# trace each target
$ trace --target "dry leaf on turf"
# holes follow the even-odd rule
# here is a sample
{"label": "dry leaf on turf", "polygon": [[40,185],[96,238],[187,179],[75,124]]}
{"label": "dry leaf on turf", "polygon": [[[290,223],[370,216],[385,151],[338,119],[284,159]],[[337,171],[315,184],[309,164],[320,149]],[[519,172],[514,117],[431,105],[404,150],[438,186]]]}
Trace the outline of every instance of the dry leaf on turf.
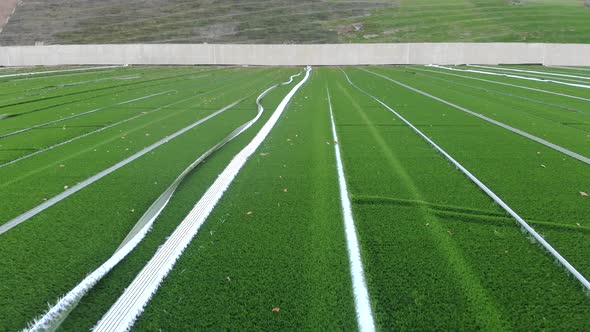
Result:
{"label": "dry leaf on turf", "polygon": [[272,309],[272,312],[276,313],[280,312],[280,308],[276,307]]}
{"label": "dry leaf on turf", "polygon": [[588,195],[588,193],[582,191],[580,192],[579,192],[581,196],[583,196],[587,197]]}

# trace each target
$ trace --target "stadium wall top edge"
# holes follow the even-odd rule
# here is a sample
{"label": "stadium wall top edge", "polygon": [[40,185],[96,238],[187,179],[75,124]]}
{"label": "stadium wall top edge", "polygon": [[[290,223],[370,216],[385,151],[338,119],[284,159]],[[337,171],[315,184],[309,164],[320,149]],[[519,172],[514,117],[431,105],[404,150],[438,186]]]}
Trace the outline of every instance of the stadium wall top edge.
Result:
{"label": "stadium wall top edge", "polygon": [[149,65],[255,65],[278,66],[307,65],[382,65],[389,64],[408,65],[441,64],[445,65],[462,64],[530,64],[584,66],[590,66],[590,44],[526,43],[458,43],[401,43],[379,44],[121,44],[75,45],[13,46],[0,47],[0,66],[69,65],[102,65],[126,64]]}

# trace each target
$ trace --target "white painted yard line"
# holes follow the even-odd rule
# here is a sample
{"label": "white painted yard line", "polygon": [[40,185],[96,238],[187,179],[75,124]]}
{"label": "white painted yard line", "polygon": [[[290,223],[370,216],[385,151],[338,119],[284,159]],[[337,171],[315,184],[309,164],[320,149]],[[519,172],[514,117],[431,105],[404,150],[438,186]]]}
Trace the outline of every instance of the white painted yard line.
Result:
{"label": "white painted yard line", "polygon": [[85,112],[79,113],[69,116],[40,124],[25,128],[12,132],[6,134],[0,135],[0,139],[11,136],[19,134],[38,128],[57,123],[71,119],[94,113],[102,110],[127,104],[150,98],[172,92],[177,92],[175,89],[166,91],[137,98],[105,106]]}
{"label": "white painted yard line", "polygon": [[468,65],[466,66],[477,68],[487,69],[491,69],[501,71],[521,72],[525,73],[538,74],[551,76],[555,76],[572,78],[576,78],[586,80],[590,80],[590,77],[565,74],[552,72],[547,72],[527,70],[521,69],[501,67],[494,67],[479,65]]}
{"label": "white painted yard line", "polygon": [[85,71],[91,71],[109,69],[117,68],[126,67],[126,65],[118,65],[116,66],[108,66],[90,67],[70,69],[60,70],[45,71],[33,72],[20,73],[4,75],[0,75],[0,79],[2,78],[13,77],[28,76],[45,74],[62,73],[66,72]]}
{"label": "white painted yard line", "polygon": [[182,129],[158,141],[127,158],[108,168],[75,185],[61,193],[51,198],[39,205],[9,221],[4,224],[0,225],[0,235],[6,232],[24,222],[30,218],[59,202],[80,190],[97,181],[109,174],[128,164],[153,150],[199,125],[204,122],[218,115],[236,105],[242,101],[241,99],[205,117]]}
{"label": "white painted yard line", "polygon": [[465,72],[469,72],[481,74],[504,77],[513,78],[532,81],[558,84],[575,87],[585,88],[590,89],[590,85],[570,83],[559,81],[547,79],[543,79],[516,75],[507,74],[492,72],[479,70],[465,69],[460,69],[437,65],[428,65],[428,66],[436,68]]}
{"label": "white painted yard line", "polygon": [[353,216],[341,157],[340,144],[337,135],[329,89],[327,87],[327,93],[331,122],[335,153],[336,159],[343,218],[345,229],[349,260],[350,265],[358,327],[360,332],[372,332],[376,330],[367,286],[364,275],[364,271],[360,252],[360,248]]}
{"label": "white painted yard line", "polygon": [[553,149],[569,156],[587,164],[590,165],[590,158],[584,156],[541,138],[518,129],[483,115],[447,101],[405,84],[392,79],[386,76],[361,68],[364,71],[383,78],[408,89],[433,99],[440,102],[486,121],[503,128]]}
{"label": "white painted yard line", "polygon": [[162,282],[193,238],[248,159],[262,143],[276,123],[293,96],[308,79],[311,71],[308,66],[305,76],[285,97],[268,120],[250,143],[235,156],[176,229],[150,260],[125,291],[96,325],[93,330],[98,332],[103,331],[122,331],[130,329]]}
{"label": "white painted yard line", "polygon": [[354,84],[350,79],[347,74],[343,71],[349,83],[359,91],[373,99],[395,115],[432,146],[463,173],[483,191],[499,205],[510,215],[517,221],[524,230],[531,235],[564,267],[581,283],[586,290],[590,291],[590,282],[572,265],[523,219],[498,196],[481,181],[477,178],[468,170],[432,140],[397,112],[382,101]]}
{"label": "white painted yard line", "polygon": [[280,85],[285,85],[291,83],[294,77],[301,75],[299,74],[291,76],[290,81],[272,86],[259,95],[256,101],[258,111],[256,116],[239,127],[218,143],[199,157],[184,170],[161,195],[157,198],[143,215],[138,222],[111,257],[97,269],[81,281],[78,285],[59,300],[57,304],[50,308],[48,312],[30,325],[27,331],[37,331],[56,330],[60,324],[77,305],[84,295],[135,248],[145,237],[150,230],[153,224],[162,211],[167,205],[178,186],[184,179],[189,174],[204,160],[227,143],[242,133],[258,120],[264,109],[261,103],[262,98],[274,89]]}
{"label": "white painted yard line", "polygon": [[[546,90],[529,87],[513,84],[502,82],[484,79],[476,77],[462,75],[456,74],[448,73],[441,71],[429,70],[421,68],[415,67],[411,68],[415,70],[423,71],[445,75],[458,77],[480,81],[495,84],[513,87],[533,91],[554,95],[569,98],[590,102],[590,99],[582,97],[560,93]],[[443,67],[437,67],[440,68],[455,71],[463,71],[458,69]],[[438,66],[431,65],[430,67],[436,67]]]}

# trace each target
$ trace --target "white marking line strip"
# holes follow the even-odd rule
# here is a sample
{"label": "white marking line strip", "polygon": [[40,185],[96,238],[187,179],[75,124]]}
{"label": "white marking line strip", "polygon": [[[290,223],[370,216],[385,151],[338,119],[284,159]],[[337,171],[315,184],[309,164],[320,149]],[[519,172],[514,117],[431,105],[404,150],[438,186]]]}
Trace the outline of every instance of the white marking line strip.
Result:
{"label": "white marking line strip", "polygon": [[[448,79],[442,78],[424,73],[420,72],[416,74],[429,78],[433,80],[445,82],[465,87],[482,91],[489,93],[501,95],[508,96],[512,98],[524,100],[530,102],[553,107],[565,110],[570,112],[574,112],[579,113],[585,115],[590,115],[590,112],[587,112],[580,110],[553,103],[546,102],[539,100],[522,96],[515,94],[492,89],[488,87],[484,87],[477,85],[458,82],[457,80]],[[557,121],[549,120],[555,122]]]}
{"label": "white marking line strip", "polygon": [[[476,77],[462,75],[443,72],[444,71],[438,71],[430,70],[414,67],[411,69],[422,71],[458,77],[486,82],[496,84],[518,88],[555,95],[575,99],[590,102],[590,99],[577,96],[560,93],[555,92],[546,90],[523,86],[512,84],[496,81],[484,79]],[[432,67],[450,70],[455,71],[464,71],[458,69],[443,67],[439,67],[432,65],[426,67]]]}
{"label": "white marking line strip", "polygon": [[339,182],[341,204],[345,228],[348,252],[353,288],[358,327],[360,332],[372,332],[376,330],[369,296],[364,274],[357,234],[353,218],[350,199],[348,193],[341,156],[334,118],[333,111],[329,89],[327,89],[328,100],[334,144]]}
{"label": "white marking line strip", "polygon": [[264,110],[260,100],[272,90],[280,85],[286,85],[291,83],[295,77],[301,75],[299,74],[291,76],[289,81],[272,86],[259,95],[256,101],[258,112],[256,116],[239,127],[218,143],[199,157],[184,170],[173,182],[151,205],[142,216],[112,256],[98,268],[85,278],[74,288],[58,301],[47,313],[37,320],[26,329],[28,331],[37,331],[56,330],[60,324],[77,305],[83,296],[91,289],[111,270],[133,250],[144,238],[150,230],[153,224],[161,212],[167,205],[178,186],[190,172],[191,172],[204,160],[227,143],[245,131],[259,119]]}
{"label": "white marking line strip", "polygon": [[162,145],[216,116],[236,105],[243,100],[239,100],[207,116],[184,128],[158,141],[127,158],[110,167],[75,185],[63,192],[49,199],[43,203],[11,220],[0,226],[0,235],[6,232],[32,217],[82,189],[95,182],[107,175],[128,164]]}
{"label": "white marking line strip", "polygon": [[222,196],[248,159],[253,154],[270,132],[293,96],[308,79],[312,68],[307,67],[305,76],[285,97],[277,107],[275,111],[249,144],[235,156],[176,229],[150,260],[125,291],[96,325],[93,330],[98,332],[103,331],[121,331],[130,329],[162,282],[190,242]]}
{"label": "white marking line strip", "polygon": [[536,78],[507,74],[492,72],[477,70],[467,69],[463,70],[463,69],[452,68],[444,66],[434,65],[427,65],[431,67],[446,69],[449,70],[455,70],[459,71],[476,73],[481,74],[504,77],[521,79],[526,80],[539,82],[552,83],[564,85],[568,86],[585,88],[590,89],[590,85],[578,84],[570,83],[559,81],[547,79]]}
{"label": "white marking line strip", "polygon": [[202,96],[198,95],[182,99],[177,101],[136,115],[118,122],[116,122],[98,129],[75,137],[59,143],[46,147],[26,155],[22,156],[10,161],[0,164],[0,168],[13,164],[36,155],[66,144],[73,142],[80,139],[94,134],[116,126],[136,119],[143,116],[171,107],[178,104]]}
{"label": "white marking line strip", "polygon": [[[430,73],[434,73],[444,75],[466,78],[469,79],[484,82],[496,84],[508,86],[521,89],[546,93],[552,95],[569,98],[581,100],[590,102],[589,98],[574,96],[563,93],[556,92],[519,85],[501,82],[488,80],[482,78],[462,75],[456,74],[446,73],[442,71],[424,69],[415,67],[412,67],[412,69],[429,72]],[[442,68],[455,71],[460,71],[462,70],[451,68]],[[435,67],[433,66],[426,66],[429,67]]]}
{"label": "white marking line strip", "polygon": [[545,66],[548,68],[555,68],[564,69],[572,71],[590,71],[590,68],[583,68],[575,67],[557,66]]}
{"label": "white marking line strip", "polygon": [[[133,79],[143,77],[140,75],[126,75],[128,76],[123,76],[104,78],[95,80],[79,82],[75,82],[66,84],[45,86],[43,87],[29,89],[25,91],[25,93],[34,91],[35,93],[27,95],[21,95],[18,97],[14,97],[7,99],[1,100],[0,103],[3,103],[11,101],[40,96],[54,91],[61,88],[83,84],[99,82],[109,80],[118,80]],[[5,94],[8,95],[12,95],[16,94],[16,92]]]}
{"label": "white marking line strip", "polygon": [[61,70],[46,71],[32,72],[12,74],[5,75],[1,75],[0,78],[14,77],[25,76],[37,75],[48,74],[68,72],[83,71],[91,71],[109,69],[117,68],[126,67],[125,65],[122,65],[118,66],[106,66],[94,67],[80,68]]}
{"label": "white marking line strip", "polygon": [[127,104],[146,99],[150,98],[164,94],[173,92],[177,92],[175,89],[166,91],[130,100],[125,101],[110,105],[105,106],[85,112],[79,113],[69,116],[55,120],[40,124],[29,127],[12,132],[6,134],[0,135],[0,139],[11,136],[19,134],[38,128],[57,123],[71,119],[94,113],[102,110]]}
{"label": "white marking line strip", "polygon": [[590,77],[565,74],[550,72],[535,71],[520,69],[502,67],[498,66],[499,67],[494,67],[478,65],[468,65],[466,66],[477,68],[489,69],[501,71],[523,72],[524,73],[539,74],[543,75],[556,76],[572,78],[576,78],[586,80],[590,80]]}
{"label": "white marking line strip", "polygon": [[537,142],[555,150],[565,154],[580,161],[590,165],[590,158],[584,156],[569,150],[565,148],[528,133],[510,126],[488,117],[442,99],[392,79],[386,76],[361,68],[361,70],[383,78],[401,86],[450,106],[457,109],[508,130],[522,136]]}
{"label": "white marking line strip", "polygon": [[374,96],[371,95],[354,84],[350,79],[347,74],[343,71],[349,83],[358,90],[376,101],[395,115],[432,146],[448,160],[453,164],[508,213],[552,255],[563,266],[588,290],[590,290],[590,282],[579,272],[557,251],[523,219],[499,197],[469,171],[427,136],[398,113],[386,104]]}

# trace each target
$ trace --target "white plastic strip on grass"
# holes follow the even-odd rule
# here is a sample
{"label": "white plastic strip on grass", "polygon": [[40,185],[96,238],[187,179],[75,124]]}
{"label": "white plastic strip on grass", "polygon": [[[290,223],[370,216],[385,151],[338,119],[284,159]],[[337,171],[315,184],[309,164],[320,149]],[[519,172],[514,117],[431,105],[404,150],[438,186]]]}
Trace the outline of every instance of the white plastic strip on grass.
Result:
{"label": "white plastic strip on grass", "polygon": [[467,69],[460,69],[437,65],[427,65],[432,67],[451,70],[455,70],[480,74],[513,78],[532,81],[549,83],[553,83],[563,85],[590,89],[590,85],[571,83],[560,81],[530,77],[508,74],[492,72],[479,70]]}
{"label": "white plastic strip on grass", "polygon": [[249,144],[234,157],[189,213],[136,277],[119,298],[95,326],[93,331],[122,331],[130,329],[149,301],[180,256],[196,234],[201,226],[248,159],[262,143],[276,123],[293,96],[308,79],[311,71],[308,66],[305,76],[285,97],[277,107],[275,111]]}
{"label": "white plastic strip on grass", "polygon": [[241,99],[205,117],[182,129],[158,141],[127,158],[108,168],[75,185],[61,193],[49,199],[41,204],[9,221],[4,224],[0,225],[0,235],[6,232],[32,217],[57,203],[100,179],[137,159],[162,145],[216,116],[236,105],[243,100]]}
{"label": "white plastic strip on grass", "polygon": [[361,68],[364,71],[383,78],[415,92],[433,99],[469,114],[515,133],[544,145],[578,160],[590,165],[590,158],[584,156],[536,136],[523,131],[483,115],[447,101],[405,84],[392,79],[386,76]]}
{"label": "white plastic strip on grass", "polygon": [[327,93],[334,144],[339,182],[340,196],[346,236],[353,288],[355,306],[359,331],[364,332],[371,332],[375,331],[375,324],[374,320],[363,268],[358,239],[353,217],[341,156],[334,118],[330,94],[327,88]]}
{"label": "white plastic strip on grass", "polygon": [[91,71],[109,69],[124,67],[126,67],[126,65],[118,65],[116,66],[107,66],[93,67],[79,68],[59,70],[45,71],[31,72],[11,74],[5,75],[1,75],[0,78],[15,77],[23,76],[40,75],[45,74],[62,73],[66,72],[85,71]]}
{"label": "white plastic strip on grass", "polygon": [[[476,77],[462,75],[449,73],[440,71],[429,70],[415,67],[412,67],[412,69],[416,70],[429,72],[451,76],[459,77],[469,79],[490,83],[496,84],[518,88],[533,91],[570,98],[585,101],[590,102],[590,99],[577,96],[560,93],[546,90],[529,87],[513,84],[502,82],[484,79]],[[445,69],[453,71],[463,71],[458,69],[430,65],[429,67],[433,67],[438,68]]]}
{"label": "white plastic strip on grass", "polygon": [[506,96],[517,99],[524,100],[530,102],[561,109],[570,112],[574,112],[579,113],[585,115],[590,115],[590,112],[573,108],[558,104],[554,103],[546,102],[536,99],[527,97],[520,95],[512,93],[505,92],[474,84],[462,83],[456,80],[438,77],[426,73],[413,71],[416,75],[421,75],[430,79],[450,83],[456,85],[463,86],[472,89],[483,91],[487,93],[491,93]]}
{"label": "white plastic strip on grass", "polygon": [[57,329],[59,325],[76,306],[83,296],[91,289],[110,271],[132,251],[144,238],[150,230],[154,222],[161,212],[167,205],[173,195],[179,184],[183,181],[185,177],[214,152],[233,139],[241,134],[259,119],[264,110],[261,101],[268,93],[280,85],[286,85],[291,83],[295,77],[301,75],[299,74],[291,76],[289,81],[272,86],[259,95],[256,101],[258,110],[256,116],[234,130],[226,137],[198,158],[185,169],[173,182],[152,204],[142,216],[138,222],[111,257],[97,269],[90,274],[85,278],[74,288],[63,297],[45,314],[30,326],[26,331],[38,331],[53,330]]}
{"label": "white plastic strip on grass", "polygon": [[349,83],[359,91],[376,101],[395,115],[432,146],[471,180],[483,191],[498,204],[511,216],[516,220],[525,231],[531,235],[564,267],[581,283],[586,290],[590,291],[590,282],[556,250],[533,228],[513,210],[498,196],[482,182],[478,179],[468,170],[432,140],[393,109],[379,99],[360,88],[353,83],[345,72],[343,72]]}
{"label": "white plastic strip on grass", "polygon": [[468,65],[466,66],[477,68],[487,69],[491,69],[501,71],[505,71],[518,72],[536,74],[546,75],[551,76],[555,76],[571,78],[576,78],[586,80],[590,80],[590,77],[584,76],[571,75],[567,74],[551,72],[545,71],[546,72],[540,71],[536,71],[521,69],[501,67],[502,66],[494,67],[478,65]]}
{"label": "white plastic strip on grass", "polygon": [[95,109],[88,111],[83,112],[51,121],[25,128],[12,132],[6,134],[0,135],[0,139],[3,138],[19,134],[38,128],[57,123],[97,112],[107,109],[131,103],[161,95],[173,92],[177,92],[175,89],[166,91],[125,101],[105,106]]}

